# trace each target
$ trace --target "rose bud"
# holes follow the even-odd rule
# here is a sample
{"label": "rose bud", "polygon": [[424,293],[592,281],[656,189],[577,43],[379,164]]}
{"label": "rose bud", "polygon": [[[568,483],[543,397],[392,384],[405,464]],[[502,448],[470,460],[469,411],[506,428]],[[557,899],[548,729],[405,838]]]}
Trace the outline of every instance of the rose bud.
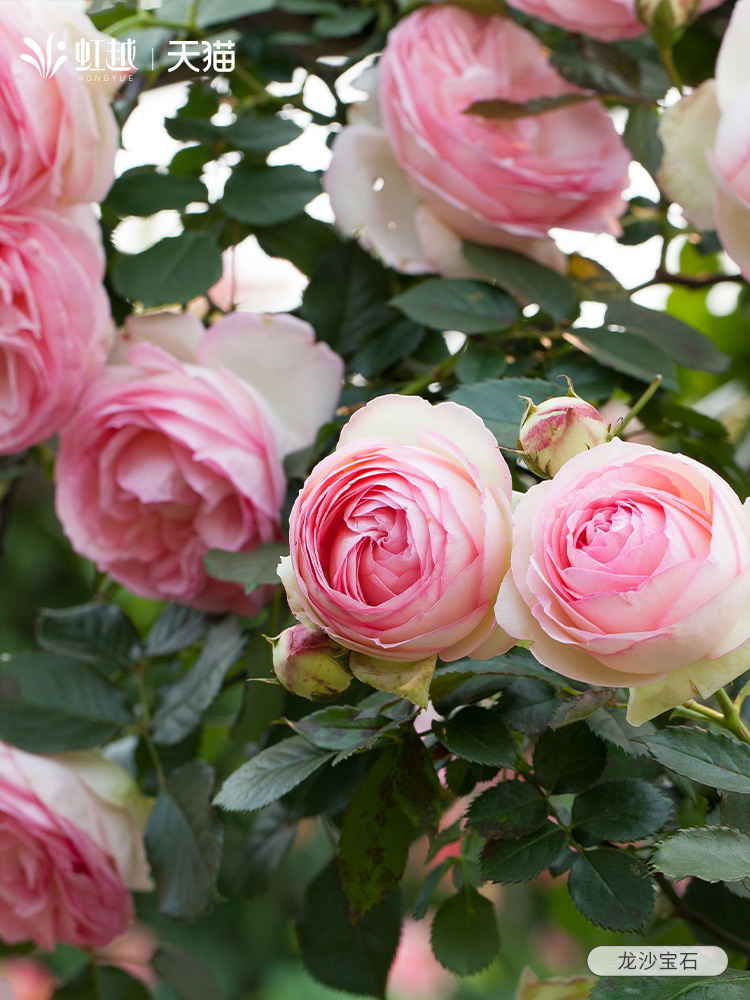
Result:
{"label": "rose bud", "polygon": [[531,471],[544,478],[552,478],[566,462],[574,456],[606,441],[608,434],[607,424],[594,407],[574,394],[563,397],[551,397],[537,406],[529,399],[519,433],[518,448],[522,450],[524,461]]}
{"label": "rose bud", "polygon": [[672,46],[682,34],[684,29],[701,11],[701,5],[700,0],[636,0],[636,13],[640,21],[645,24],[654,40],[660,45]]}
{"label": "rose bud", "polygon": [[336,697],[349,686],[352,676],[343,662],[336,658],[344,652],[341,646],[333,642],[322,629],[311,629],[302,623],[285,630],[278,636],[269,639],[273,647],[273,665],[276,676],[280,682],[289,692],[313,701],[329,701]]}

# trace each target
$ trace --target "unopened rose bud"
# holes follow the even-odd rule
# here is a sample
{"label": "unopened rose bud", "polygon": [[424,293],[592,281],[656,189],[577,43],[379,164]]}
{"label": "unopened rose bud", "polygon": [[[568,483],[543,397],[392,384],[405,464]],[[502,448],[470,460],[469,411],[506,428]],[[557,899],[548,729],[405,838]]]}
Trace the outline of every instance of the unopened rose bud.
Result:
{"label": "unopened rose bud", "polygon": [[278,636],[269,639],[273,647],[273,665],[276,676],[282,685],[293,694],[315,701],[331,701],[349,686],[352,676],[343,660],[337,658],[345,652],[340,645],[336,645],[322,629],[310,629],[301,623],[287,629]]}
{"label": "unopened rose bud", "polygon": [[607,440],[608,428],[598,411],[591,405],[573,394],[565,397],[553,397],[536,406],[530,399],[520,428],[518,445],[530,470],[545,478],[553,477],[569,459]]}
{"label": "unopened rose bud", "polygon": [[686,26],[697,16],[701,9],[700,0],[636,0],[636,13],[638,17],[647,27],[651,35],[659,46],[671,46],[678,40]]}
{"label": "unopened rose bud", "polygon": [[516,1000],[586,1000],[596,980],[590,977],[581,977],[566,979],[555,978],[543,980],[539,980],[530,968],[526,967],[523,972],[517,988]]}

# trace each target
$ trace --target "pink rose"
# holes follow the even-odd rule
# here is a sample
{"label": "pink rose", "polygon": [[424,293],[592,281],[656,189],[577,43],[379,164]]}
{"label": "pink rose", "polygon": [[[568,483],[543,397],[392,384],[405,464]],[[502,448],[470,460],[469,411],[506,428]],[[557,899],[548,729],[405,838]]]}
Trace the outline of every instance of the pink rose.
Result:
{"label": "pink rose", "polygon": [[[99,39],[103,45],[111,44],[73,4],[5,1],[0,6],[0,147],[4,152],[0,164],[0,209],[14,208],[31,201],[50,205],[59,200],[67,203],[102,200],[114,179],[114,162],[119,133],[109,101],[121,78],[112,73],[87,83],[79,81],[75,63],[75,46],[78,41]],[[45,79],[38,66],[54,71]]]}
{"label": "pink rose", "polygon": [[511,479],[493,436],[474,412],[451,402],[433,406],[420,398],[391,395],[377,398],[355,414],[344,428],[337,450],[315,467],[295,502],[290,518],[291,557],[282,561],[280,572],[294,613],[306,624],[324,629],[336,642],[351,650],[350,668],[358,679],[423,703],[437,653],[449,661],[470,654],[480,659],[508,649],[511,642],[495,625],[492,608],[509,559]]}
{"label": "pink rose", "polygon": [[84,947],[102,947],[124,932],[132,919],[132,901],[128,890],[149,891],[152,887],[141,836],[151,804],[139,794],[134,782],[122,768],[93,751],[45,757],[28,753],[0,743],[0,855],[4,861],[0,886],[0,939],[9,944],[32,941],[42,948],[53,950],[56,941]]}
{"label": "pink rose", "polygon": [[109,302],[101,282],[104,271],[104,257],[98,223],[88,207],[80,206],[61,212],[34,209],[24,214],[0,213],[0,307],[3,316],[0,326],[0,453],[9,454],[38,443],[56,433],[71,416],[86,383],[98,374],[104,363],[111,330]]}
{"label": "pink rose", "polygon": [[[522,12],[563,28],[569,31],[583,33],[603,41],[633,38],[644,33],[646,29],[636,14],[636,0],[509,0],[510,6]],[[724,0],[701,0],[698,9],[702,13],[717,6]],[[691,4],[695,0],[676,0],[679,5]]]}
{"label": "pink rose", "polygon": [[623,211],[622,191],[627,185],[630,156],[602,105],[595,100],[520,119],[489,119],[466,111],[475,101],[499,99],[522,103],[541,97],[555,97],[580,92],[551,67],[544,48],[532,34],[502,16],[485,17],[458,7],[444,4],[420,8],[402,20],[390,34],[380,64],[380,102],[385,130],[396,159],[422,202],[444,223],[465,239],[501,245],[506,234],[543,238],[553,226],[595,232],[619,232],[618,215]]}
{"label": "pink rose", "polygon": [[8,996],[0,990],[0,1000],[52,1000],[55,992],[57,980],[54,974],[42,963],[32,958],[23,956],[10,958],[0,962],[0,984],[7,983],[9,990]]}
{"label": "pink rose", "polygon": [[641,699],[650,699],[646,715],[631,705],[631,721],[639,722],[700,693],[707,696],[747,668],[750,634],[750,518],[735,493],[716,473],[690,458],[615,439],[569,459],[553,480],[536,485],[523,496],[514,512],[512,567],[500,590],[495,612],[501,627],[520,640],[529,640],[536,659],[565,676],[596,685],[631,686],[653,686]]}
{"label": "pink rose", "polygon": [[205,331],[195,316],[169,313],[129,319],[117,359],[130,343],[129,364],[111,364],[100,379],[89,385],[75,417],[61,435],[56,470],[58,516],[75,549],[133,592],[153,599],[171,600],[205,610],[253,615],[268,597],[268,589],[246,594],[243,586],[209,577],[202,559],[210,548],[247,552],[265,542],[281,539],[280,518],[286,484],[281,462],[283,455],[312,443],[319,425],[331,416],[338,396],[344,365],[326,345],[314,343],[312,327],[292,317],[238,313],[224,318]]}

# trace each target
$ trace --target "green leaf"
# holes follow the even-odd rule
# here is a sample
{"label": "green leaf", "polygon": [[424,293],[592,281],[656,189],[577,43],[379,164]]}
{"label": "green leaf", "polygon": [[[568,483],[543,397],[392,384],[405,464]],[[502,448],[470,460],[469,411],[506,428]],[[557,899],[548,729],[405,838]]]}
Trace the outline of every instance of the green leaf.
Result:
{"label": "green leaf", "polygon": [[413,920],[422,920],[427,913],[432,897],[440,882],[453,865],[453,858],[447,858],[442,863],[431,870],[425,878],[417,894],[412,912]]}
{"label": "green leaf", "polygon": [[141,654],[140,636],[132,622],[117,605],[91,603],[63,609],[41,609],[36,625],[37,641],[42,648],[51,652],[66,655],[95,664],[108,664],[125,669],[131,668]]}
{"label": "green leaf", "polygon": [[575,328],[566,335],[566,339],[586,352],[599,363],[647,383],[651,382],[658,373],[662,375],[662,386],[676,392],[679,388],[674,364],[661,348],[644,337],[633,333],[612,331],[606,328],[593,329]]}
{"label": "green leaf", "polygon": [[750,747],[729,735],[713,733],[693,726],[677,726],[666,728],[641,740],[653,758],[665,767],[679,774],[706,785],[723,790],[750,793]]}
{"label": "green leaf", "polygon": [[222,276],[222,253],[214,238],[203,232],[187,230],[179,236],[165,238],[143,252],[132,255],[123,255],[114,268],[112,279],[115,289],[126,298],[139,302],[146,308],[185,302],[207,291]]}
{"label": "green leaf", "polygon": [[555,710],[550,720],[551,728],[556,729],[587,718],[593,714],[615,695],[615,690],[610,688],[599,688],[588,690],[579,695],[564,700]]}
{"label": "green leaf", "polygon": [[467,814],[467,823],[482,836],[491,839],[503,839],[508,840],[526,835],[538,829],[546,821],[549,810],[548,803],[531,784],[517,780],[507,780],[490,788],[473,800]]}
{"label": "green leaf", "polygon": [[375,332],[354,354],[351,361],[351,369],[358,372],[368,379],[376,378],[399,361],[412,355],[419,347],[425,336],[425,328],[415,324],[406,318],[397,318]]}
{"label": "green leaf", "polygon": [[133,722],[129,701],[124,691],[107,681],[98,670],[80,661],[48,653],[23,652],[0,657],[0,739],[30,752],[51,753],[90,748],[103,743],[119,733],[122,727]]}
{"label": "green leaf", "polygon": [[510,729],[498,713],[487,709],[473,706],[462,710],[448,720],[434,722],[432,730],[440,742],[452,753],[465,760],[497,767],[514,767],[518,749]]}
{"label": "green leaf", "polygon": [[317,18],[313,24],[313,33],[319,37],[345,37],[359,33],[370,23],[375,16],[375,10],[365,7],[358,8],[338,8],[335,14],[324,14]]}
{"label": "green leaf", "polygon": [[541,733],[546,730],[555,711],[560,702],[559,696],[549,684],[535,679],[525,678],[514,682],[507,688],[501,699],[500,708],[504,719],[511,729],[530,735]]}
{"label": "green leaf", "polygon": [[335,989],[384,998],[388,973],[399,943],[401,924],[399,895],[395,893],[369,911],[355,926],[350,919],[346,898],[342,890],[335,864],[331,863],[308,887],[305,894],[304,911],[296,929],[301,954],[307,968],[317,980]]}
{"label": "green leaf", "polygon": [[95,977],[92,964],[87,963],[72,979],[54,990],[54,1000],[96,1000],[100,997],[106,997],[106,1000],[152,1000],[152,994],[143,984],[135,980],[121,969],[110,966],[97,966]]}
{"label": "green leaf", "polygon": [[495,436],[500,444],[508,448],[515,448],[522,419],[526,404],[521,397],[529,397],[537,404],[552,396],[564,396],[567,390],[566,386],[541,380],[522,378],[505,378],[496,380],[489,380],[473,386],[463,386],[449,394],[449,399],[467,407],[479,415]]}
{"label": "green leaf", "polygon": [[409,728],[399,748],[394,779],[394,793],[399,804],[414,826],[433,839],[437,834],[442,813],[441,786],[431,756],[420,737],[413,728]]}
{"label": "green leaf", "polygon": [[488,841],[481,854],[481,873],[483,879],[506,884],[510,883],[527,882],[551,866],[565,849],[567,844],[566,832],[558,825],[546,819],[539,829],[518,839]]}
{"label": "green leaf", "polygon": [[657,844],[650,862],[651,867],[677,880],[689,876],[697,877],[710,882],[722,881],[729,882],[750,878],[750,837],[733,828],[718,826],[708,826],[679,831]]}
{"label": "green leaf", "polygon": [[611,303],[608,307],[605,318],[606,323],[621,326],[631,333],[639,335],[663,351],[676,363],[694,369],[716,373],[725,372],[729,364],[729,358],[715,346],[710,339],[694,327],[666,313],[646,308],[628,300],[622,300]]}
{"label": "green leaf", "polygon": [[278,799],[294,788],[334,755],[333,751],[320,750],[301,736],[294,736],[263,750],[230,775],[223,784],[213,803],[219,807],[231,811],[252,811],[263,807]]}
{"label": "green leaf", "polygon": [[205,28],[218,23],[231,22],[238,18],[264,12],[273,8],[277,0],[199,0],[194,17],[195,23],[198,28]]}
{"label": "green leaf", "polygon": [[249,832],[246,827],[248,817],[238,814],[228,814],[226,821],[225,849],[222,864],[221,882],[227,894],[241,898],[250,898],[265,890],[271,877],[285,859],[292,847],[296,833],[296,824],[290,820],[286,809],[280,802],[275,802],[252,817]]}
{"label": "green leaf", "polygon": [[182,677],[161,689],[161,701],[152,721],[153,738],[158,744],[172,745],[178,742],[199,725],[204,712],[214,700],[228,671],[237,662],[244,645],[244,637],[237,619],[229,617],[210,629],[202,650],[195,662]]}
{"label": "green leaf", "polygon": [[413,832],[413,824],[401,807],[396,789],[398,754],[388,750],[376,763],[367,774],[352,796],[343,818],[339,843],[339,870],[352,918],[355,923],[397,887],[403,875]]}
{"label": "green leaf", "polygon": [[655,180],[662,159],[663,147],[658,131],[659,118],[654,107],[644,104],[633,104],[630,108],[626,125],[623,136],[625,143],[635,157],[645,168]]}
{"label": "green leaf", "polygon": [[321,193],[319,175],[307,171],[298,165],[266,166],[252,167],[244,164],[235,168],[226,184],[223,197],[219,204],[226,215],[244,224],[267,226],[286,221],[300,214],[308,203]]}
{"label": "green leaf", "polygon": [[623,851],[611,848],[597,848],[578,854],[572,864],[568,880],[568,886],[571,897],[578,910],[592,923],[612,931],[640,931],[650,918],[653,908],[655,886],[644,863],[639,859]]}
{"label": "green leaf", "polygon": [[333,227],[303,212],[288,221],[269,227],[254,227],[254,233],[262,250],[270,256],[288,260],[307,276],[313,274],[324,251],[340,244]]}
{"label": "green leaf", "polygon": [[216,899],[216,882],[222,850],[222,828],[211,808],[210,800],[214,779],[213,769],[203,760],[194,760],[171,773],[150,814],[145,833],[146,847],[156,881],[160,913],[175,919],[194,920],[202,916]]}
{"label": "green leaf", "polygon": [[289,545],[285,543],[270,542],[261,545],[249,552],[233,552],[217,549],[210,549],[204,557],[204,565],[210,575],[219,579],[239,583],[245,586],[246,593],[250,593],[259,586],[265,584],[279,584],[280,580],[277,571],[280,559],[289,555]]}
{"label": "green leaf", "polygon": [[233,123],[227,126],[217,126],[217,132],[221,129],[221,137],[231,145],[243,151],[265,156],[276,149],[285,146],[300,136],[303,130],[291,120],[282,118],[275,115],[260,115],[250,112],[245,112]]}
{"label": "green leaf", "polygon": [[604,977],[597,982],[589,995],[589,1000],[746,1000],[750,989],[750,972],[728,969],[721,976],[702,977]]}
{"label": "green leaf", "polygon": [[440,963],[456,975],[471,975],[487,967],[497,954],[500,944],[494,907],[491,901],[466,884],[459,893],[443,902],[435,914],[431,930],[431,941],[433,952]]}
{"label": "green leaf", "polygon": [[390,304],[399,309],[411,320],[437,330],[457,330],[467,334],[481,333],[507,329],[517,321],[520,315],[518,307],[512,298],[504,292],[486,283],[474,280],[454,278],[429,278],[420,282],[405,292],[391,299]]}
{"label": "green leaf", "polygon": [[720,807],[721,825],[733,827],[750,836],[750,796],[736,793],[722,793]]}
{"label": "green leaf", "polygon": [[[346,751],[364,746],[375,739],[383,731],[394,727],[394,721],[386,716],[362,710],[359,705],[334,705],[312,713],[296,721],[289,721],[293,729],[305,737],[317,747],[328,750]],[[399,719],[395,724],[397,726],[401,724]]]}
{"label": "green leaf", "polygon": [[172,604],[155,621],[146,639],[145,652],[146,656],[163,656],[172,655],[190,647],[206,634],[212,619],[207,613],[180,605]]}
{"label": "green leaf", "polygon": [[672,804],[666,796],[647,782],[633,778],[624,778],[594,785],[578,794],[572,808],[572,821],[575,827],[603,840],[630,842],[646,837],[660,830],[672,816]]}
{"label": "green leaf", "polygon": [[206,187],[196,175],[184,174],[159,173],[154,165],[136,167],[126,171],[117,178],[107,197],[107,206],[120,216],[149,216],[163,210],[183,210],[190,202],[205,202],[209,199]]}
{"label": "green leaf", "polygon": [[476,101],[466,108],[464,113],[480,115],[488,119],[512,120],[541,114],[578,104],[591,98],[584,94],[564,94],[553,97],[543,97],[522,102],[517,102],[496,98]]}
{"label": "green leaf", "polygon": [[606,745],[581,721],[560,729],[543,733],[535,746],[533,759],[537,780],[552,794],[580,792],[594,782],[600,775],[606,763]]}
{"label": "green leaf", "polygon": [[502,288],[523,300],[538,304],[540,308],[558,322],[573,315],[578,308],[578,298],[573,284],[557,272],[521,254],[508,250],[468,242],[463,245],[463,255],[471,265]]}
{"label": "green leaf", "polygon": [[205,1000],[209,997],[213,1000],[228,1000],[227,994],[217,981],[210,969],[190,952],[169,943],[162,942],[150,962],[159,979],[169,985],[181,1000]]}
{"label": "green leaf", "polygon": [[597,736],[618,748],[631,757],[648,755],[648,751],[641,741],[644,735],[649,735],[656,731],[654,724],[647,722],[637,727],[632,726],[627,722],[625,709],[614,709],[609,708],[598,710],[586,719],[587,724]]}

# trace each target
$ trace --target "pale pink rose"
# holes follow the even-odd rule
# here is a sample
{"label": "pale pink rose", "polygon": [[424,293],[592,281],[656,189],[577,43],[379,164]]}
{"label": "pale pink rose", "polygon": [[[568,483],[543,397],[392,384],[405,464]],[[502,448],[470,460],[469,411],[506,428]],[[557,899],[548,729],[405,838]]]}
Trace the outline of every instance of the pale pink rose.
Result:
{"label": "pale pink rose", "polygon": [[152,964],[153,957],[159,946],[159,940],[149,927],[142,924],[134,923],[121,935],[113,940],[103,948],[97,950],[94,957],[97,962],[116,966],[148,988],[154,994],[158,985],[158,978]]}
{"label": "pale pink rose", "polygon": [[[0,983],[4,982],[8,984],[9,990],[8,1000],[52,1000],[55,990],[57,981],[55,975],[42,963],[32,958],[23,956],[10,958],[0,963]],[[0,1000],[6,1000],[5,994],[0,990]]]}
{"label": "pale pink rose", "polygon": [[63,528],[75,549],[136,594],[156,599],[171,600],[209,611],[254,614],[270,595],[267,587],[247,595],[243,586],[209,577],[202,561],[209,548],[248,552],[262,543],[281,539],[280,519],[286,484],[281,462],[283,455],[312,443],[319,426],[333,414],[343,371],[342,361],[325,345],[314,343],[312,328],[295,317],[236,314],[224,318],[205,331],[195,316],[166,313],[130,319],[115,358],[129,345],[128,364],[112,364],[86,391],[76,415],[63,431],[56,465],[57,509]]}
{"label": "pale pink rose", "polygon": [[112,329],[108,299],[103,286],[104,256],[98,223],[87,205],[61,211],[33,210],[22,213],[0,211],[0,453],[8,454],[34,445],[57,433],[73,413],[84,386],[99,373],[104,363]]}
{"label": "pale pink rose", "polygon": [[[584,33],[603,41],[612,41],[637,37],[645,32],[645,26],[638,18],[636,12],[636,0],[509,0],[509,5],[522,12],[573,32]],[[718,6],[724,0],[700,0],[698,11],[703,12]],[[695,0],[676,0],[682,6],[692,5]]]}
{"label": "pale pink rose", "polygon": [[403,19],[391,32],[379,66],[379,97],[385,131],[400,168],[406,173],[419,200],[447,226],[465,239],[502,245],[508,235],[542,238],[554,227],[600,232],[620,232],[618,217],[623,209],[622,191],[627,185],[630,156],[601,103],[593,99],[541,114],[514,119],[492,119],[465,112],[476,101],[499,99],[520,103],[539,98],[581,93],[551,68],[546,51],[534,36],[505,17],[488,17],[446,4],[420,8]]}
{"label": "pale pink rose", "polygon": [[0,743],[0,939],[10,944],[32,941],[42,948],[52,949],[57,941],[84,947],[102,947],[128,928],[133,910],[129,889],[146,892],[152,888],[142,837],[150,803],[140,795],[131,777],[121,768],[94,751],[43,757]]}
{"label": "pale pink rose", "polygon": [[[349,666],[355,676],[385,690],[403,694],[424,705],[436,654],[450,660],[467,655],[483,658],[508,649],[511,642],[495,625],[492,608],[509,559],[511,479],[494,437],[473,412],[452,402],[433,406],[420,398],[389,395],[377,398],[358,411],[344,428],[337,450],[317,465],[302,488],[290,516],[291,557],[282,561],[280,572],[294,613],[305,623],[320,627],[343,646],[354,651]],[[407,676],[414,669],[413,688]]]}
{"label": "pale pink rose", "polygon": [[[96,74],[90,83],[79,81],[75,63],[76,42],[99,39],[105,52],[109,40],[94,29],[92,23],[71,3],[4,1],[0,6],[0,147],[4,151],[0,163],[0,208],[16,210],[22,203],[35,202],[48,205],[60,201],[67,203],[102,200],[114,179],[114,159],[118,144],[118,129],[109,102],[122,74]],[[44,78],[39,66],[51,73]]]}
{"label": "pale pink rose", "polygon": [[415,920],[408,918],[403,923],[398,949],[388,977],[388,995],[399,1000],[442,1000],[453,995],[457,988],[457,980],[437,960],[432,951],[430,940],[430,929],[431,919]]}
{"label": "pale pink rose", "polygon": [[[616,439],[571,458],[551,481],[533,486],[515,508],[511,568],[500,590],[495,612],[502,628],[520,640],[529,640],[535,657],[556,672],[589,684],[633,687],[658,685],[654,714],[699,694],[708,695],[746,669],[750,638],[750,518],[733,490],[716,473],[692,459]],[[631,717],[644,722],[639,711],[632,710]]]}

